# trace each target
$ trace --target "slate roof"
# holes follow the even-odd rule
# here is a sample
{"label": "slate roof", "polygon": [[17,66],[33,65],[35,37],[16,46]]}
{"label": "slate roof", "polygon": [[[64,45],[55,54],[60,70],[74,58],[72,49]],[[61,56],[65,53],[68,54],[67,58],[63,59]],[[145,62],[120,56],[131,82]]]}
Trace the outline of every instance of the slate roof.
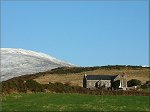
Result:
{"label": "slate roof", "polygon": [[88,75],[86,76],[87,80],[111,80],[115,79],[118,75],[112,76],[114,75]]}

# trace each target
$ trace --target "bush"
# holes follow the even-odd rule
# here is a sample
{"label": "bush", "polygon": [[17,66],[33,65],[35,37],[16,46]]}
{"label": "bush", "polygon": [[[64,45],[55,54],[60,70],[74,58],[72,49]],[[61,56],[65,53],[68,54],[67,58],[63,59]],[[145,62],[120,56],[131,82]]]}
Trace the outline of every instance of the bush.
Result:
{"label": "bush", "polygon": [[145,81],[147,82],[145,83],[150,85],[150,81]]}
{"label": "bush", "polygon": [[100,89],[101,85],[100,81],[98,81],[95,83],[95,87],[99,89]]}
{"label": "bush", "polygon": [[114,89],[118,89],[120,84],[120,80],[117,80],[112,83],[112,88]]}
{"label": "bush", "polygon": [[101,68],[97,66],[93,67],[62,67],[56,68],[51,70],[50,73],[53,74],[57,73],[58,74],[62,74],[75,73],[79,73],[89,71],[91,71]]}
{"label": "bush", "polygon": [[44,92],[45,91],[43,85],[38,83],[39,82],[37,82],[33,80],[27,80],[25,84],[26,84],[26,86],[28,89],[29,90],[33,92]]}
{"label": "bush", "polygon": [[150,81],[146,81],[146,83],[142,85],[141,86],[142,89],[146,89],[150,88]]}
{"label": "bush", "polygon": [[99,81],[98,80],[95,84],[95,86],[96,88],[101,90],[105,90],[106,88],[105,84],[103,84]]}
{"label": "bush", "polygon": [[[22,80],[18,79],[20,80],[13,80],[5,81],[1,83],[0,84],[2,87],[2,93],[7,94],[15,92],[25,92],[25,93],[29,91],[30,92],[48,92],[65,93],[79,93],[95,95],[143,95],[148,96],[150,95],[149,91],[139,91],[135,90],[129,91],[125,91],[119,90],[111,91],[103,89],[95,89],[91,90],[88,88],[83,88],[79,86],[72,86],[67,84],[63,84],[59,82],[53,83],[49,82],[49,84],[41,84],[37,82],[34,80]],[[115,88],[118,88],[119,86],[120,81],[118,80],[113,83]],[[149,82],[144,83],[146,84],[150,84]]]}
{"label": "bush", "polygon": [[132,79],[128,81],[127,84],[128,87],[136,86],[141,85],[141,81],[136,79]]}

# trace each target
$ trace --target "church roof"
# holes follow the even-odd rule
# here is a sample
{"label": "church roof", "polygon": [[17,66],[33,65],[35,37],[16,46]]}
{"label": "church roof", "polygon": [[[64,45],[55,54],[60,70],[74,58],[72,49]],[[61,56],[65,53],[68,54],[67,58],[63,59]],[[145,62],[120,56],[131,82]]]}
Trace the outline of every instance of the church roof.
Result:
{"label": "church roof", "polygon": [[88,75],[86,76],[87,80],[114,80],[118,75],[113,76],[115,75]]}

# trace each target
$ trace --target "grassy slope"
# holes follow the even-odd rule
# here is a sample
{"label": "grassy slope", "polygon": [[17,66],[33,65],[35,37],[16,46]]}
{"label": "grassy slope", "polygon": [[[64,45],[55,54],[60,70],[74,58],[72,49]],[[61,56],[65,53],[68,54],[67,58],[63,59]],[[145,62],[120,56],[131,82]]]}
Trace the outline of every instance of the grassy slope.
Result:
{"label": "grassy slope", "polygon": [[58,94],[42,93],[38,93],[36,94],[11,94],[7,96],[4,96],[2,100],[3,100],[2,107],[3,111],[80,111],[110,111],[137,111],[149,111],[149,97],[141,96],[97,96],[91,95],[71,94]]}
{"label": "grassy slope", "polygon": [[133,69],[135,68],[131,69],[132,68],[128,69],[129,68],[113,69],[100,68],[90,71],[86,71],[79,73],[65,73],[61,74],[56,72],[52,73],[46,73],[45,75],[35,78],[36,81],[43,84],[48,84],[50,82],[59,82],[64,83],[68,82],[72,84],[73,85],[77,85],[82,86],[82,82],[83,76],[85,73],[86,72],[88,74],[97,74],[101,75],[106,74],[115,75],[122,74],[124,71],[127,75],[127,78],[128,80],[133,79],[137,79],[141,81],[143,82],[141,83],[144,83],[149,80],[149,75],[150,75],[149,73],[150,69],[148,68],[139,68]]}

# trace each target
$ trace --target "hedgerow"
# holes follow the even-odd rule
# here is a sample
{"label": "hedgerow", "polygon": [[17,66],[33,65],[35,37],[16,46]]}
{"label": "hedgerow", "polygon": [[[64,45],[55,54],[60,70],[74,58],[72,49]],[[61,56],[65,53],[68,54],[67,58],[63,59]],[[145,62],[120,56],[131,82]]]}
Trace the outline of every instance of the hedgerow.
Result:
{"label": "hedgerow", "polygon": [[46,89],[48,92],[65,93],[79,93],[83,94],[100,95],[135,95],[150,96],[150,93],[146,91],[130,90],[122,91],[124,90],[115,90],[95,89],[91,90],[86,88],[83,88],[79,86],[74,86],[63,84],[59,82],[53,83],[50,82],[49,84],[41,84],[31,79],[29,80],[25,80],[27,81],[21,80],[14,80],[10,82],[9,80],[9,82],[5,82],[1,83],[2,87],[2,92],[3,94],[7,94],[15,92],[21,93],[19,92],[25,93],[29,91],[32,92],[46,92]]}

